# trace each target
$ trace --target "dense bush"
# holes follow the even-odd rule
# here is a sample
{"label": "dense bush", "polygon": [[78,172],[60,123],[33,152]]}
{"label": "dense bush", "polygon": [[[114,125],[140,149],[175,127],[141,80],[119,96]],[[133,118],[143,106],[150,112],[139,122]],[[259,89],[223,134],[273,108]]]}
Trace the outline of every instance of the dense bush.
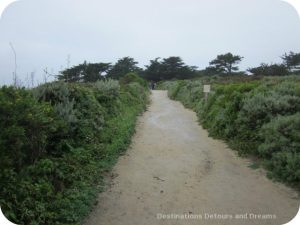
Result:
{"label": "dense bush", "polygon": [[273,119],[268,123],[265,124],[261,129],[259,134],[263,140],[263,143],[259,146],[258,150],[261,155],[265,157],[271,157],[274,153],[282,151],[287,152],[291,152],[295,153],[300,152],[300,112],[289,116],[279,116]]}
{"label": "dense bush", "polygon": [[108,80],[99,81],[95,83],[94,82],[94,86],[98,92],[98,93],[102,95],[104,99],[106,97],[110,98],[107,100],[111,100],[114,99],[118,97],[120,93],[120,85],[118,81],[116,80],[110,79],[106,79]]}
{"label": "dense bush", "polygon": [[[300,185],[300,138],[299,134],[300,102],[300,79],[294,76],[287,77],[270,77],[262,79],[258,79],[254,77],[252,81],[247,78],[244,83],[240,78],[203,78],[198,80],[182,81],[170,81],[159,84],[160,88],[167,89],[169,96],[173,99],[181,101],[185,106],[195,110],[203,127],[208,129],[210,135],[217,138],[221,138],[227,140],[231,147],[237,150],[241,154],[251,154],[264,160],[272,176],[287,182]],[[212,91],[205,102],[202,86],[208,83],[212,84]]]}
{"label": "dense bush", "polygon": [[248,69],[248,71],[255,75],[272,76],[284,76],[290,73],[289,72],[289,71],[285,64],[273,64],[267,65],[269,64],[262,63],[260,66],[253,68]]}
{"label": "dense bush", "polygon": [[40,86],[32,90],[32,94],[33,94],[35,98],[41,102],[46,102],[50,103],[53,107],[56,113],[67,123],[69,128],[73,130],[73,125],[77,122],[77,118],[76,114],[77,114],[75,107],[75,103],[74,99],[70,99],[70,92],[68,87],[66,83],[62,82],[53,82],[55,83],[51,83]]}
{"label": "dense bush", "polygon": [[128,73],[124,76],[121,78],[120,79],[120,84],[124,85],[135,82],[139,84],[144,87],[147,87],[147,82],[136,73],[131,72],[129,73]]}
{"label": "dense bush", "polygon": [[110,80],[87,84],[68,84],[61,82],[56,82],[43,85],[32,90],[18,89],[10,87],[1,87],[0,92],[0,170],[0,204],[5,215],[12,221],[18,224],[80,224],[82,220],[90,211],[100,187],[102,174],[110,168],[116,160],[119,154],[127,148],[134,130],[137,115],[144,110],[147,102],[148,90],[136,82],[129,82],[120,87],[117,81]]}
{"label": "dense bush", "polygon": [[63,121],[55,114],[53,109],[50,104],[44,103],[45,102],[40,103],[32,97],[30,93],[24,89],[15,89],[11,87],[4,87],[0,89],[0,125],[1,129],[0,138],[0,165],[1,169],[10,168],[14,168],[16,172],[20,172],[24,166],[28,165],[33,163],[44,155],[53,151],[52,149],[48,148],[48,144],[49,140],[59,133],[63,132],[64,126]]}

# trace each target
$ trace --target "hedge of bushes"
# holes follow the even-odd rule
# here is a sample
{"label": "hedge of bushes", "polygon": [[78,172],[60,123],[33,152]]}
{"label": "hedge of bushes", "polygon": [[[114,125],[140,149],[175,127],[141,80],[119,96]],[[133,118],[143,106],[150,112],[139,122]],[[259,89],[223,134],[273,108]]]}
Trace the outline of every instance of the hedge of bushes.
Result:
{"label": "hedge of bushes", "polygon": [[[274,77],[249,80],[249,78],[242,82],[239,78],[234,79],[224,78],[206,78],[195,80],[187,80],[171,81],[160,84],[160,87],[168,90],[169,96],[173,99],[181,101],[184,105],[196,111],[200,122],[204,128],[208,129],[209,133],[212,137],[224,139],[228,142],[231,147],[235,149],[241,154],[254,156],[259,159],[266,167],[269,171],[269,176],[299,187],[300,183],[300,77]],[[212,91],[206,102],[204,97],[203,88],[204,84],[212,84]]]}
{"label": "hedge of bushes", "polygon": [[110,169],[120,154],[128,147],[131,137],[134,132],[136,118],[144,110],[148,100],[148,89],[131,79],[120,87],[118,81],[110,80],[87,84],[55,82],[40,86],[32,90],[20,89],[5,86],[0,89],[0,179],[0,205],[6,217],[15,223],[35,225],[48,224],[54,225],[65,224],[80,224],[91,209],[96,200],[96,195],[103,186],[101,176]]}

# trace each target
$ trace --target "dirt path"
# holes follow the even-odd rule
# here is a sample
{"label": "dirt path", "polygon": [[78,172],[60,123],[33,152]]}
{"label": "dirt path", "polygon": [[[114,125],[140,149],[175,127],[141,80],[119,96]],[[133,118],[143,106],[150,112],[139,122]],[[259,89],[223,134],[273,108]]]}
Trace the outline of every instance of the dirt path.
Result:
{"label": "dirt path", "polygon": [[[299,200],[296,193],[283,185],[274,183],[266,178],[261,170],[254,170],[249,168],[250,162],[245,159],[240,158],[221,141],[209,138],[207,132],[198,125],[195,113],[186,109],[178,102],[169,100],[165,91],[154,91],[152,95],[152,103],[148,110],[139,120],[136,134],[133,139],[132,145],[124,157],[122,156],[112,172],[111,184],[107,190],[99,195],[99,203],[93,211],[85,225],[154,225],[212,224],[233,225],[253,224],[272,225],[286,223],[295,216],[299,206]],[[237,213],[245,216],[238,219],[234,218]],[[178,219],[162,219],[161,216],[167,216]],[[260,215],[265,218],[252,218]]]}

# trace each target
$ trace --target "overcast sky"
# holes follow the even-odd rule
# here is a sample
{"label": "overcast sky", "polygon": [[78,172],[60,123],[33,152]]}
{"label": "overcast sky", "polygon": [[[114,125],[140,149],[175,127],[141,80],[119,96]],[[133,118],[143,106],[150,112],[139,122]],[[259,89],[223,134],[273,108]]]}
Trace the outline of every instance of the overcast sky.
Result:
{"label": "overcast sky", "polygon": [[244,69],[258,65],[262,62],[271,63],[281,62],[280,56],[284,53],[291,51],[300,52],[300,21],[296,11],[292,6],[279,0],[105,0],[21,0],[10,5],[4,12],[0,21],[0,85],[12,83],[12,74],[14,70],[14,55],[9,43],[13,44],[17,54],[17,74],[24,83],[27,75],[34,71],[36,75],[36,82],[42,82],[43,68],[48,68],[49,72],[55,73],[67,67],[68,55],[70,55],[70,66],[82,63],[85,59],[89,62],[114,62],[121,57],[130,56],[136,59],[141,67],[149,63],[149,60],[158,57],[181,56],[186,63],[203,68],[207,66],[209,62],[219,54],[231,52],[245,57],[239,68]]}

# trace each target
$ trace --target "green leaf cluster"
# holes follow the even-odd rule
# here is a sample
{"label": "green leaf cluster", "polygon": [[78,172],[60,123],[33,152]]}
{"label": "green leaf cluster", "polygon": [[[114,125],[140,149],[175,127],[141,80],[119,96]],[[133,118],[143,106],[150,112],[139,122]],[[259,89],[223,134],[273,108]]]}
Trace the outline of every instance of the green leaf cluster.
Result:
{"label": "green leaf cluster", "polygon": [[31,90],[19,89],[5,86],[0,89],[0,172],[0,205],[6,217],[15,223],[35,225],[48,224],[60,225],[65,224],[80,224],[89,213],[96,200],[96,196],[103,186],[102,178],[105,172],[109,170],[116,161],[120,154],[127,149],[134,131],[137,116],[144,110],[148,101],[148,89],[136,82],[130,82],[120,86],[118,81],[110,80],[103,80],[96,83],[71,83],[55,82],[43,85]]}

